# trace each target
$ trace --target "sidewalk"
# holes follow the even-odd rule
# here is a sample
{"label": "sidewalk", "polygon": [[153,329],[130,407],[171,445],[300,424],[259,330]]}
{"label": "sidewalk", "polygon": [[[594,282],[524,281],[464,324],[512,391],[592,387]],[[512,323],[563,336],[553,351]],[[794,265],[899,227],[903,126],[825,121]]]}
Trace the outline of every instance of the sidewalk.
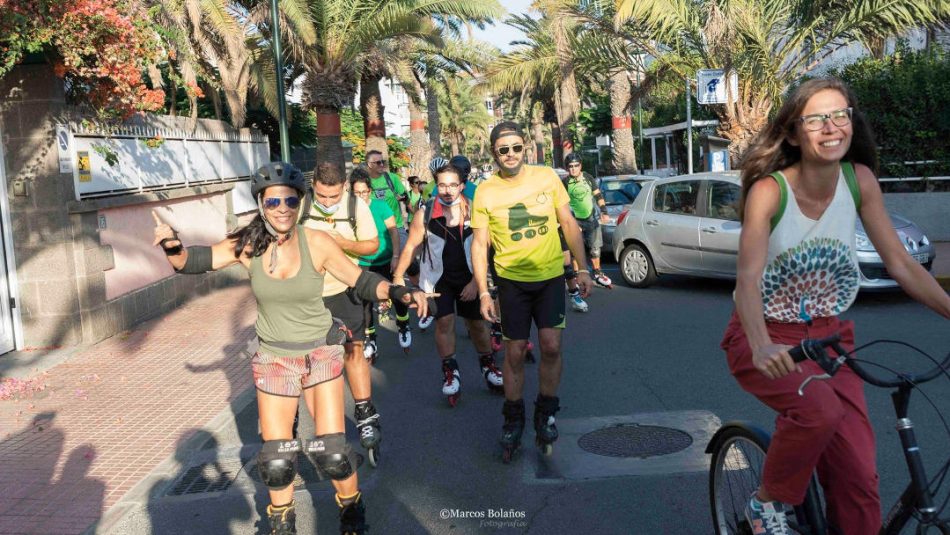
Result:
{"label": "sidewalk", "polygon": [[88,347],[33,378],[15,398],[0,401],[0,534],[80,534],[176,450],[176,445],[188,439],[202,426],[229,407],[230,403],[249,387],[250,359],[247,349],[254,336],[253,323],[257,312],[247,283],[201,296],[163,317],[139,325],[135,329]]}

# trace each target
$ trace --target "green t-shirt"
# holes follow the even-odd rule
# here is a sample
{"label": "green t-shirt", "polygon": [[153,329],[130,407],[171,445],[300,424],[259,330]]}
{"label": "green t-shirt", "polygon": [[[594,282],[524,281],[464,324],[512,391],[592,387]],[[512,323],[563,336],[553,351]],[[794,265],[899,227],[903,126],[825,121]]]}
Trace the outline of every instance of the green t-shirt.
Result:
{"label": "green t-shirt", "polygon": [[364,266],[374,266],[387,264],[391,261],[393,253],[393,246],[391,238],[385,223],[387,219],[394,216],[392,211],[386,202],[375,199],[371,199],[369,207],[372,214],[379,238],[380,246],[376,253],[366,256],[360,258],[359,265]]}
{"label": "green t-shirt", "polygon": [[590,218],[593,213],[594,209],[592,180],[584,173],[577,177],[569,177],[566,184],[567,192],[570,198],[570,206],[572,211],[577,219],[582,220]]}
{"label": "green t-shirt", "polygon": [[408,216],[408,220],[410,224],[413,219],[415,212],[419,209],[420,205],[420,201],[422,197],[422,193],[417,193],[410,189],[407,193],[409,200],[410,210]]}
{"label": "green t-shirt", "polygon": [[[377,200],[384,201],[389,207],[392,213],[395,218],[397,227],[404,227],[402,213],[399,204],[400,204],[399,197],[406,195],[406,190],[398,176],[392,173],[384,173],[377,178],[371,178],[372,198]],[[386,178],[387,174],[389,175],[393,188],[390,188],[389,184]]]}

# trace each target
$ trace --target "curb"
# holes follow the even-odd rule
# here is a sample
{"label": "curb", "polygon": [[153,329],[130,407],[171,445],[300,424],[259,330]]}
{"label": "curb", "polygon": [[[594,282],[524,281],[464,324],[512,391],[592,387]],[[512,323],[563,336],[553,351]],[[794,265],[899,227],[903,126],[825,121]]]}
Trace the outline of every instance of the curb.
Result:
{"label": "curb", "polygon": [[130,513],[147,504],[151,496],[149,495],[155,482],[165,478],[174,478],[182,467],[175,455],[182,455],[182,450],[187,451],[190,456],[198,451],[221,430],[232,423],[236,416],[256,400],[256,389],[251,385],[233,399],[219,414],[203,425],[201,429],[210,432],[211,437],[193,436],[154,468],[152,472],[141,480],[101,516],[99,520],[84,531],[84,535],[92,535],[110,533]]}

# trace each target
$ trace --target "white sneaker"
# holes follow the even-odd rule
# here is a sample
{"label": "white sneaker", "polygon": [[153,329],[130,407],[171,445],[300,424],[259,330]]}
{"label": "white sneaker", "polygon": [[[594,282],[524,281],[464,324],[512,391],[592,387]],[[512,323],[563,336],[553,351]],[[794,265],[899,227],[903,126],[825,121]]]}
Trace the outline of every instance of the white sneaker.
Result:
{"label": "white sneaker", "polygon": [[784,504],[776,501],[768,502],[760,502],[753,494],[745,510],[745,517],[753,534],[758,535],[791,535],[791,531],[787,522],[787,517]]}

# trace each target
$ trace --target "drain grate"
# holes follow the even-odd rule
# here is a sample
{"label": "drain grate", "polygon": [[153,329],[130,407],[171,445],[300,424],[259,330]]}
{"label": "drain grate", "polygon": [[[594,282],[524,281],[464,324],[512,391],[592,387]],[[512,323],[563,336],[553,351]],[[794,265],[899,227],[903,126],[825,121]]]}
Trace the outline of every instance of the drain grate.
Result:
{"label": "drain grate", "polygon": [[583,435],[578,439],[578,445],[585,451],[598,455],[612,457],[632,457],[645,458],[666,455],[681,451],[689,447],[693,442],[692,438],[688,433],[675,429],[666,427],[634,424],[618,424],[590,432]]}
{"label": "drain grate", "polygon": [[168,496],[177,496],[224,491],[229,488],[243,467],[239,458],[231,460],[223,460],[206,463],[190,467],[178,480],[172,489],[165,494]]}

